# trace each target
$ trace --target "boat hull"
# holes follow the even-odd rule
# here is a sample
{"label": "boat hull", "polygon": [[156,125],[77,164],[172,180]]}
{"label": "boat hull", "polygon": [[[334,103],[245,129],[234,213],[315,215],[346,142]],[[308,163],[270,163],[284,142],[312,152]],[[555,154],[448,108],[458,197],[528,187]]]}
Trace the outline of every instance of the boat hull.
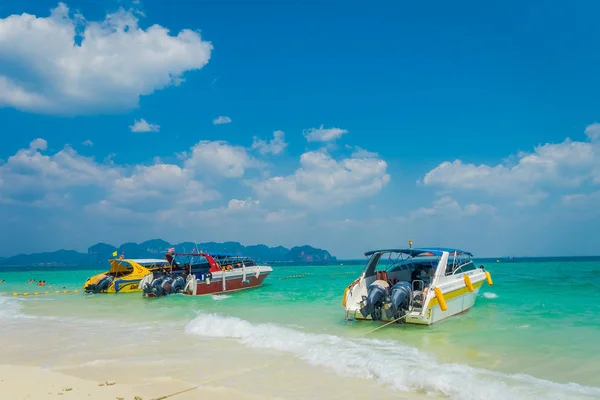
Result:
{"label": "boat hull", "polygon": [[[254,288],[262,286],[263,282],[272,271],[272,268],[267,266],[247,267],[245,272],[240,268],[236,268],[235,270],[221,271],[213,273],[212,278],[203,280],[195,279],[195,283],[188,284],[182,293],[183,295],[196,296],[208,295],[225,293]],[[157,297],[151,292],[143,294],[147,297]]]}
{"label": "boat hull", "polygon": [[[449,290],[444,290],[443,295],[447,309],[443,311],[438,300],[432,293],[428,296],[428,300],[425,304],[425,310],[410,311],[402,322],[407,324],[424,325],[430,325],[444,320],[451,317],[459,315],[468,311],[474,306],[480,290],[486,279],[483,274],[475,273],[473,279],[473,290],[471,293],[466,286],[453,287]],[[361,321],[372,321],[371,316],[363,317],[360,312],[358,305],[354,302],[350,302],[346,308],[346,318]],[[384,312],[380,321],[385,322],[391,322],[393,319],[388,318]]]}
{"label": "boat hull", "polygon": [[213,280],[208,284],[205,282],[198,282],[196,286],[196,293],[182,293],[186,295],[195,295],[197,296],[222,293],[236,291],[258,287],[262,285],[268,274],[260,274],[258,278],[254,276],[248,277],[245,282],[241,277],[237,278],[227,279],[225,289],[224,291],[223,286],[221,279],[217,281]]}

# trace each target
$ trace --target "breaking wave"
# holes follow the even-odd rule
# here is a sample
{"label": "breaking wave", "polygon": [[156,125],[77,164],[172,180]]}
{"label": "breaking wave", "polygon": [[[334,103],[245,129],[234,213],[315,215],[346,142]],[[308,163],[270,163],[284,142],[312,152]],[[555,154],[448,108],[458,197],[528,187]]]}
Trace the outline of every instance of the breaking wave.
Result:
{"label": "breaking wave", "polygon": [[397,391],[426,393],[454,399],[469,400],[482,399],[499,400],[542,399],[546,400],[587,399],[596,399],[600,397],[600,389],[571,383],[565,384],[539,379],[523,374],[510,375],[459,364],[440,363],[432,357],[417,349],[392,340],[355,339],[325,334],[312,334],[274,324],[253,324],[242,319],[214,314],[200,314],[186,325],[186,333],[202,337],[233,338],[247,347],[270,349],[290,354],[310,364],[325,367],[343,376],[373,379]]}

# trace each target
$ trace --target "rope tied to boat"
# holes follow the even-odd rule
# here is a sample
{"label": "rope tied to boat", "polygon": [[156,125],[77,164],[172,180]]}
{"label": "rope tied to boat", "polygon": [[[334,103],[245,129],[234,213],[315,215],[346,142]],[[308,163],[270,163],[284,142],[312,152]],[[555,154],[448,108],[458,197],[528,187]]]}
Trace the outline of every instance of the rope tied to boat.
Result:
{"label": "rope tied to boat", "polygon": [[195,386],[185,389],[159,397],[153,398],[150,400],[164,400],[175,396],[181,394],[195,390],[210,383],[227,378],[229,378],[247,373],[253,371],[264,369],[272,366],[271,364],[267,364],[259,367],[249,368],[230,374],[212,379],[204,382]]}
{"label": "rope tied to boat", "polygon": [[380,326],[365,333],[360,335],[361,337],[369,334],[380,329],[397,322],[407,317],[408,314],[406,314],[404,315],[386,323],[386,324]]}

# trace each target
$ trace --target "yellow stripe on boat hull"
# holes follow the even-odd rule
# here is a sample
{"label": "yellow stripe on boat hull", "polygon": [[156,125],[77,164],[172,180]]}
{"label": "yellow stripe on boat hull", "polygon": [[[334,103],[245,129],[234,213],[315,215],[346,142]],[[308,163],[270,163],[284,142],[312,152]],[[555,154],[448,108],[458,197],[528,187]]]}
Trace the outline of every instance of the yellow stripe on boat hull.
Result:
{"label": "yellow stripe on boat hull", "polygon": [[[464,287],[459,289],[446,293],[443,294],[445,300],[447,301],[468,293],[469,293],[469,289],[466,287]],[[429,303],[427,308],[429,309],[439,305],[438,299],[434,296]],[[481,287],[484,281],[480,281],[472,285],[474,289]]]}

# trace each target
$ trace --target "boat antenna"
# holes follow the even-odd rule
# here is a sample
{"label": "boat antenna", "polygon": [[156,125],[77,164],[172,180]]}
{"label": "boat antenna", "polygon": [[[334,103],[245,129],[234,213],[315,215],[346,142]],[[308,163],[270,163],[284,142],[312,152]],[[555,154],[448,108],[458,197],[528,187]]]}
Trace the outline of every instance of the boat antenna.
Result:
{"label": "boat antenna", "polygon": [[412,250],[412,247],[413,241],[409,239],[408,242],[410,250],[411,248]]}

